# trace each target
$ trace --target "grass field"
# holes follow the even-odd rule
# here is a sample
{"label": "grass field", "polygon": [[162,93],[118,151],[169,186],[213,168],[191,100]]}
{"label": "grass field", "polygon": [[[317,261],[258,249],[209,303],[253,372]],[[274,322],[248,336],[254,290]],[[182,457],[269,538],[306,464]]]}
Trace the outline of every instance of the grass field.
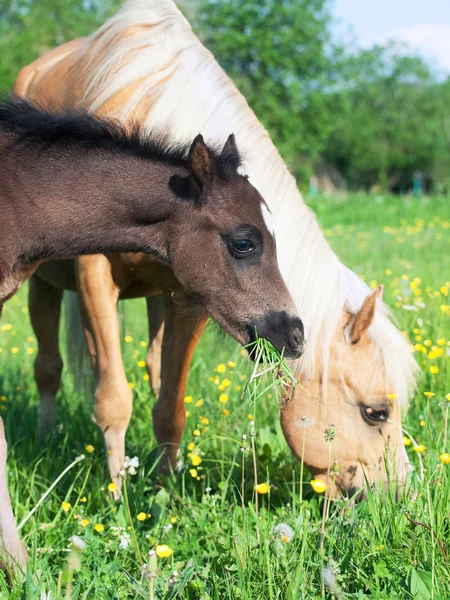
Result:
{"label": "grass field", "polygon": [[[321,198],[312,204],[332,246],[346,264],[365,277],[369,284],[386,283],[385,298],[412,342],[423,373],[405,420],[406,428],[426,450],[420,455],[408,448],[414,468],[403,498],[398,503],[379,489],[353,508],[344,500],[332,504],[326,526],[324,559],[319,550],[323,496],[313,492],[305,472],[304,497],[299,499],[300,464],[291,456],[279,427],[276,392],[259,399],[241,401],[239,388],[252,368],[234,342],[227,342],[208,331],[195,355],[188,384],[188,425],[181,449],[185,461],[181,473],[157,490],[152,482],[152,455],[155,446],[151,424],[152,403],[142,366],[147,338],[143,301],[125,306],[123,350],[129,379],[134,391],[134,412],[128,435],[128,455],[140,459],[136,475],[128,477],[128,502],[112,502],[101,435],[91,418],[92,399],[76,395],[70,376],[65,373],[56,432],[44,445],[36,437],[37,395],[31,371],[36,347],[27,316],[25,289],[6,306],[0,330],[0,413],[4,418],[9,444],[9,483],[17,522],[21,522],[60,473],[81,454],[85,455],[58,484],[21,530],[30,554],[28,581],[9,591],[0,574],[0,598],[69,598],[91,599],[136,598],[178,599],[321,599],[321,566],[335,590],[325,589],[326,598],[450,599],[450,465],[440,461],[440,454],[450,451],[443,429],[450,402],[450,211],[448,199],[353,196],[336,199]],[[241,509],[242,434],[250,444],[250,414],[255,418],[256,452],[259,482],[270,482],[270,493],[259,497],[259,515],[255,511],[252,451],[244,452],[245,517]],[[69,539],[76,534],[86,541],[79,571],[68,571]],[[174,551],[169,557],[157,557],[156,578],[153,564],[146,567],[149,551],[164,544]],[[273,529],[282,522],[292,528],[292,540],[283,542]],[[216,378],[229,380],[228,402],[221,403]],[[202,464],[192,465],[189,443],[194,445]],[[420,477],[419,461],[423,461],[424,479]],[[406,514],[423,525],[413,525]],[[225,365],[222,374],[216,366]]]}

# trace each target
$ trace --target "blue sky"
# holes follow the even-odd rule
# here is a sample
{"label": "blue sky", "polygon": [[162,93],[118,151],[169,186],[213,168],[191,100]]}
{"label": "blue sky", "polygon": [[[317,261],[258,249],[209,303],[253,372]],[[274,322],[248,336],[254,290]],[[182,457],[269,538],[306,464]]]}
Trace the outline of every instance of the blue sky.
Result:
{"label": "blue sky", "polygon": [[334,14],[340,24],[337,30],[340,39],[345,39],[349,24],[358,44],[365,47],[377,43],[383,43],[390,39],[395,39],[405,43],[432,63],[436,69],[450,74],[450,0],[334,0]]}

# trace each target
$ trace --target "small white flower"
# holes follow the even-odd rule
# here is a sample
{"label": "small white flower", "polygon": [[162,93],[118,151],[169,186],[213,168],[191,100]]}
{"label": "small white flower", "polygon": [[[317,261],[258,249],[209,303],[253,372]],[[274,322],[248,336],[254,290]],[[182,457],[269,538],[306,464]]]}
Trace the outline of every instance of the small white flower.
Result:
{"label": "small white flower", "polygon": [[125,534],[120,538],[119,547],[120,549],[124,550],[128,548],[130,543],[130,540],[129,535]]}

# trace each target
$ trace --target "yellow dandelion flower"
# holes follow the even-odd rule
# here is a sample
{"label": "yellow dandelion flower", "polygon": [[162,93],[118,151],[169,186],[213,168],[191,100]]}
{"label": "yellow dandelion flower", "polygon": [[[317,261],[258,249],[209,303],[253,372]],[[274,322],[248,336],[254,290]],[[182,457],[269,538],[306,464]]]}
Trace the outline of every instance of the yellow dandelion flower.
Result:
{"label": "yellow dandelion flower", "polygon": [[141,522],[146,520],[147,516],[145,512],[141,512],[136,516],[137,520],[141,521]]}
{"label": "yellow dandelion flower", "polygon": [[410,446],[411,444],[412,443],[410,438],[405,436],[403,438],[403,445],[406,446]]}
{"label": "yellow dandelion flower", "polygon": [[450,454],[448,453],[443,453],[440,455],[440,459],[442,463],[446,464],[450,464]]}
{"label": "yellow dandelion flower", "polygon": [[134,382],[130,382],[129,381],[128,386],[130,389],[134,389],[135,385],[135,383]]}
{"label": "yellow dandelion flower", "polygon": [[17,347],[13,347],[12,349],[11,347],[10,353],[14,355],[19,353],[19,348]]}
{"label": "yellow dandelion flower", "polygon": [[133,342],[133,337],[129,335],[128,335],[124,337],[124,341],[127,343],[129,343]]}
{"label": "yellow dandelion flower", "polygon": [[108,491],[112,493],[113,493],[118,489],[116,483],[112,482],[108,485]]}
{"label": "yellow dandelion flower", "polygon": [[244,373],[243,375],[241,375],[240,379],[243,381],[247,379],[247,377]]}
{"label": "yellow dandelion flower", "polygon": [[226,365],[222,363],[223,364],[219,364],[216,368],[216,371],[221,374],[225,372],[226,370]]}
{"label": "yellow dandelion flower", "polygon": [[193,432],[193,435],[198,437],[199,435],[200,437],[201,433],[199,429],[195,429]]}
{"label": "yellow dandelion flower", "polygon": [[437,344],[440,346],[444,346],[446,342],[446,340],[442,338],[437,340]]}
{"label": "yellow dandelion flower", "polygon": [[387,395],[389,396],[387,396],[389,400],[395,400],[397,398],[397,394],[393,393],[389,394]]}
{"label": "yellow dandelion flower", "polygon": [[28,336],[27,338],[27,342],[30,343],[31,343],[35,342],[35,338],[32,336]]}
{"label": "yellow dandelion flower", "polygon": [[321,480],[317,479],[311,479],[310,483],[313,489],[316,493],[323,493],[325,492],[327,488],[327,484]]}
{"label": "yellow dandelion flower", "polygon": [[139,360],[141,361],[138,361],[137,365],[139,368],[143,368],[146,367],[146,362],[143,360]]}
{"label": "yellow dandelion flower", "polygon": [[170,518],[172,524],[175,524],[177,522],[178,518],[177,516],[173,516],[172,518],[171,516],[171,520]]}
{"label": "yellow dandelion flower", "polygon": [[269,483],[265,482],[266,483],[262,483],[255,485],[254,489],[258,494],[263,495],[268,493],[270,489],[270,487]]}
{"label": "yellow dandelion flower", "polygon": [[242,387],[241,385],[237,385],[235,388],[236,391],[241,391]]}
{"label": "yellow dandelion flower", "polygon": [[218,390],[222,392],[226,391],[225,390],[225,387],[221,384],[218,386]]}
{"label": "yellow dandelion flower", "polygon": [[191,461],[193,466],[195,467],[199,466],[202,462],[202,458],[201,457],[197,455],[193,455]]}
{"label": "yellow dandelion flower", "polygon": [[248,354],[247,350],[243,349],[240,352],[241,357],[246,358]]}
{"label": "yellow dandelion flower", "polygon": [[415,445],[413,448],[414,451],[419,454],[424,452],[426,448],[423,444],[419,445]]}
{"label": "yellow dandelion flower", "polygon": [[104,525],[100,524],[96,524],[95,526],[94,524],[94,530],[99,533],[102,533],[105,529]]}
{"label": "yellow dandelion flower", "polygon": [[421,427],[424,427],[426,423],[425,422],[424,420],[421,420],[419,424]]}
{"label": "yellow dandelion flower", "polygon": [[12,330],[13,328],[12,324],[5,324],[1,327],[1,331],[3,331],[3,332]]}
{"label": "yellow dandelion flower", "polygon": [[34,349],[32,347],[28,347],[26,350],[26,351],[28,355],[32,355],[34,353]]}
{"label": "yellow dandelion flower", "polygon": [[192,441],[191,443],[189,443],[187,447],[189,449],[187,450],[193,451],[195,449],[195,445]]}
{"label": "yellow dandelion flower", "polygon": [[450,310],[450,305],[443,304],[440,306],[440,310],[445,314],[449,312]]}
{"label": "yellow dandelion flower", "polygon": [[252,414],[248,414],[248,420],[250,421],[254,421],[254,416]]}
{"label": "yellow dandelion flower", "polygon": [[228,361],[228,363],[227,364],[230,369],[232,369],[236,367],[236,363],[233,361]]}
{"label": "yellow dandelion flower", "polygon": [[231,381],[228,379],[223,379],[222,381],[222,385],[225,389],[226,388],[231,386]]}
{"label": "yellow dandelion flower", "polygon": [[425,391],[427,392],[424,392],[424,395],[429,398],[434,397],[435,395],[435,393],[429,391]]}
{"label": "yellow dandelion flower", "polygon": [[445,398],[449,401],[450,401],[450,393],[446,394]]}
{"label": "yellow dandelion flower", "polygon": [[191,468],[189,471],[189,472],[191,476],[191,477],[196,478],[198,477],[198,473],[196,469],[195,468]]}
{"label": "yellow dandelion flower", "polygon": [[72,505],[68,502],[64,501],[61,503],[61,507],[64,512],[68,512],[70,510],[71,506]]}
{"label": "yellow dandelion flower", "polygon": [[141,341],[140,344],[141,347],[146,348],[148,345],[149,344],[145,341]]}
{"label": "yellow dandelion flower", "polygon": [[388,269],[385,270],[385,274],[388,276],[392,275],[392,270],[388,268]]}
{"label": "yellow dandelion flower", "polygon": [[186,418],[188,418],[190,416],[190,412],[186,410],[185,413]]}
{"label": "yellow dandelion flower", "polygon": [[223,403],[227,403],[229,399],[228,395],[224,393],[222,393],[219,397],[219,402],[225,404]]}
{"label": "yellow dandelion flower", "polygon": [[203,399],[199,399],[195,404],[196,407],[199,407],[203,406],[204,402],[204,400]]}
{"label": "yellow dandelion flower", "polygon": [[210,429],[207,427],[205,427],[203,430],[204,434],[205,433]]}
{"label": "yellow dandelion flower", "polygon": [[3,396],[0,396],[0,401],[4,401],[5,402],[7,401],[7,397],[5,395],[1,395]]}
{"label": "yellow dandelion flower", "polygon": [[227,417],[231,416],[230,415],[230,411],[228,409],[224,409],[223,414]]}
{"label": "yellow dandelion flower", "polygon": [[440,368],[435,365],[431,365],[429,368],[430,373],[433,374],[433,375],[438,373]]}
{"label": "yellow dandelion flower", "polygon": [[200,422],[204,425],[209,425],[209,419],[205,417],[200,417]]}
{"label": "yellow dandelion flower", "polygon": [[143,376],[143,380],[145,381],[149,381],[149,377],[148,373],[145,373]]}
{"label": "yellow dandelion flower", "polygon": [[83,518],[80,522],[80,524],[82,527],[86,527],[89,523],[89,520],[87,518]]}
{"label": "yellow dandelion flower", "polygon": [[289,537],[285,535],[282,535],[280,539],[281,539],[281,541],[285,543],[289,543],[291,541]]}
{"label": "yellow dandelion flower", "polygon": [[83,496],[80,500],[81,503],[86,503],[87,501],[87,500],[86,496]]}
{"label": "yellow dandelion flower", "polygon": [[85,446],[85,450],[87,454],[93,453],[95,449],[93,445],[88,444],[88,445]]}
{"label": "yellow dandelion flower", "polygon": [[173,551],[168,545],[162,544],[164,545],[157,545],[155,549],[156,555],[160,558],[167,558],[173,555]]}
{"label": "yellow dandelion flower", "polygon": [[440,289],[440,291],[444,296],[448,296],[448,290],[446,286],[442,286]]}
{"label": "yellow dandelion flower", "polygon": [[191,396],[187,396],[184,398],[184,402],[189,404],[193,402],[193,397]]}

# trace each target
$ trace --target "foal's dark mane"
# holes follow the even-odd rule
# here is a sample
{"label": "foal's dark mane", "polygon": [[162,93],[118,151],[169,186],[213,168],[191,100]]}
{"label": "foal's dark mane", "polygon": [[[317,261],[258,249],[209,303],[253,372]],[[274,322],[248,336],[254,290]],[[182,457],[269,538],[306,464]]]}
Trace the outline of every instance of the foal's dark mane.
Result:
{"label": "foal's dark mane", "polygon": [[[17,131],[21,142],[40,146],[59,145],[67,147],[82,144],[88,148],[105,150],[114,153],[118,152],[144,159],[161,162],[177,167],[187,168],[187,156],[192,140],[187,144],[165,142],[162,132],[143,133],[142,128],[136,122],[129,133],[119,122],[109,119],[95,117],[82,110],[67,110],[60,113],[50,112],[40,109],[23,99],[0,100],[0,129]],[[218,148],[208,144],[208,149],[212,157],[216,173],[226,181],[238,177],[237,170],[241,160],[237,161],[235,153],[220,152]]]}

